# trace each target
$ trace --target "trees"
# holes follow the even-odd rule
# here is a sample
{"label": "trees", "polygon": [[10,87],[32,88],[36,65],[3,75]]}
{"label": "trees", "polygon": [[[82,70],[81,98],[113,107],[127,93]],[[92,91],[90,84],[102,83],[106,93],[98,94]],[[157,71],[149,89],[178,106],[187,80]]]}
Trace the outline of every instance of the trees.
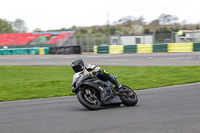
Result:
{"label": "trees", "polygon": [[153,20],[149,25],[150,28],[149,28],[151,32],[155,32],[159,30],[161,26],[160,23],[160,21],[158,20]]}
{"label": "trees", "polygon": [[139,24],[134,24],[136,25],[132,25],[132,29],[133,33],[139,35],[139,34],[143,34],[144,32],[144,27],[143,26]]}
{"label": "trees", "polygon": [[158,18],[152,21],[149,25],[150,26],[148,26],[151,32],[158,32],[156,31],[165,32],[170,32],[169,28],[170,29],[174,29],[178,30],[176,29],[180,28],[182,27],[179,27],[178,23],[175,22],[179,19],[177,17],[172,15],[166,14],[161,14]]}
{"label": "trees", "polygon": [[14,32],[12,25],[12,23],[6,20],[2,19],[0,19],[0,33],[5,33]]}
{"label": "trees", "polygon": [[0,32],[2,33],[6,33],[21,32],[26,32],[27,28],[26,29],[25,22],[21,19],[17,19],[13,22],[8,21],[4,19],[0,19]]}
{"label": "trees", "polygon": [[116,22],[119,24],[121,24],[127,27],[130,27],[136,19],[132,16],[126,16],[124,17],[123,17]]}
{"label": "trees", "polygon": [[127,17],[122,17],[119,21],[118,19],[118,24],[121,24],[123,27],[121,32],[117,31],[118,35],[119,33],[126,34],[143,34],[144,32],[144,26],[145,24],[143,16],[142,16],[138,18],[136,18],[132,16],[125,16]]}
{"label": "trees", "polygon": [[176,22],[178,19],[176,16],[174,16],[167,14],[161,14],[158,18],[158,19],[160,23],[160,24],[164,25],[168,24],[172,24]]}
{"label": "trees", "polygon": [[41,29],[40,28],[36,28],[32,31],[35,32],[41,32]]}
{"label": "trees", "polygon": [[21,19],[17,19],[13,22],[13,26],[14,30],[21,33],[22,32],[26,32],[27,28],[26,29],[25,22]]}

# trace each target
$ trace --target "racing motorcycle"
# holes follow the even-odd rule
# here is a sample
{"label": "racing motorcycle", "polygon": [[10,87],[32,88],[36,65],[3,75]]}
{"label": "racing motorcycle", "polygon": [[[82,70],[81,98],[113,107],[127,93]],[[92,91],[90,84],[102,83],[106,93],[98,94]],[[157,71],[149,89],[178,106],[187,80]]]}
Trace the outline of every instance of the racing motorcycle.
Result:
{"label": "racing motorcycle", "polygon": [[[122,104],[124,104],[126,106],[134,106],[137,104],[138,100],[138,98],[136,94],[132,89],[127,86],[123,85],[122,86],[120,89],[121,90],[115,91],[115,90],[112,83],[108,81],[104,81],[100,79],[96,76],[80,75],[75,81],[72,86],[73,86],[73,90],[72,91],[77,94],[77,98],[80,103],[86,108],[90,110],[97,110],[105,106],[119,106]],[[113,78],[116,79],[118,75],[114,75]]]}

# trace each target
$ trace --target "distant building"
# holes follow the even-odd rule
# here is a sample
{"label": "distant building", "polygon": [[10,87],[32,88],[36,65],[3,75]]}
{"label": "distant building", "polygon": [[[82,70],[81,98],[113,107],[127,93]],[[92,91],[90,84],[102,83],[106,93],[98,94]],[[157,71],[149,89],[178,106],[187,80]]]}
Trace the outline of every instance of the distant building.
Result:
{"label": "distant building", "polygon": [[111,36],[110,39],[110,44],[113,45],[129,45],[144,44],[153,44],[153,35],[123,35],[121,36]]}

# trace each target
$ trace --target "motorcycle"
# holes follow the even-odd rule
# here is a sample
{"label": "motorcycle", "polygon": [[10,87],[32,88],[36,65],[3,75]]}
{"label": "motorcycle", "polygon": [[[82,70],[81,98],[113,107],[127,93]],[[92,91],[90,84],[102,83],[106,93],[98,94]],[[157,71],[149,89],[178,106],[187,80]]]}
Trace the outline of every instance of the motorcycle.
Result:
{"label": "motorcycle", "polygon": [[[124,104],[126,106],[134,106],[137,104],[138,100],[138,98],[136,94],[132,89],[127,86],[123,85],[122,86],[120,89],[121,90],[115,91],[115,90],[112,83],[108,81],[104,81],[100,79],[96,76],[80,75],[75,81],[72,86],[73,86],[73,88],[72,92],[77,94],[77,98],[80,103],[86,108],[90,110],[97,110],[101,108],[99,107],[110,106],[119,106],[122,104]],[[116,79],[117,79],[117,75],[114,75],[113,78]]]}

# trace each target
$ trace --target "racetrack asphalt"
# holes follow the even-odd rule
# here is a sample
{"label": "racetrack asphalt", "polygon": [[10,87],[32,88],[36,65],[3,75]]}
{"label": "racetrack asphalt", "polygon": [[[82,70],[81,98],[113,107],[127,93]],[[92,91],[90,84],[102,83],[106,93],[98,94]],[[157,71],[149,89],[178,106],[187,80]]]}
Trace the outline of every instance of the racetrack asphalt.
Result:
{"label": "racetrack asphalt", "polygon": [[56,66],[60,65],[61,66],[70,66],[72,61],[73,61],[78,58],[82,58],[86,64],[93,64],[101,66],[189,66],[200,65],[200,53],[198,52],[194,52],[192,53],[162,53],[142,54],[114,54],[110,55],[106,54],[100,55],[87,54],[77,55],[28,55],[4,56],[0,56],[0,65],[41,65]]}
{"label": "racetrack asphalt", "polygon": [[68,96],[64,97],[17,101],[7,102],[0,102],[0,132],[3,133],[199,133],[200,129],[200,87],[199,89],[200,83],[194,83],[192,84],[180,85],[144,90],[140,90],[136,91],[140,100],[137,105],[133,107],[126,107],[126,106],[102,108],[96,111],[90,111],[81,106],[75,96]]}

